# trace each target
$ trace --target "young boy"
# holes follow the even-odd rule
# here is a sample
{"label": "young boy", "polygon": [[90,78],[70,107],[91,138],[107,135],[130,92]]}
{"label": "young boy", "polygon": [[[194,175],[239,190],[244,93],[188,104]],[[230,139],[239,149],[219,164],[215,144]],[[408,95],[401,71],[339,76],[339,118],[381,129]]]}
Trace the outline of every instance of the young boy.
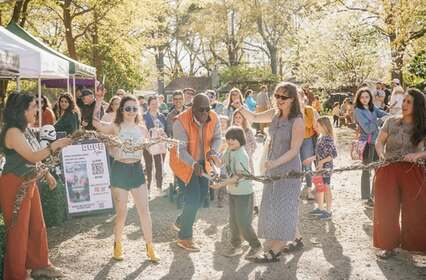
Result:
{"label": "young boy", "polygon": [[238,176],[245,173],[249,170],[249,158],[245,149],[246,139],[243,129],[239,127],[230,127],[226,132],[225,137],[227,145],[227,149],[222,158],[223,163],[230,177],[223,182],[210,186],[215,189],[219,189],[227,186],[227,190],[229,195],[229,221],[231,232],[231,243],[233,247],[224,256],[232,257],[244,254],[241,248],[242,238],[249,242],[251,248],[249,252],[246,256],[246,259],[251,259],[256,257],[260,251],[261,245],[255,232],[252,226],[254,190],[252,182]]}

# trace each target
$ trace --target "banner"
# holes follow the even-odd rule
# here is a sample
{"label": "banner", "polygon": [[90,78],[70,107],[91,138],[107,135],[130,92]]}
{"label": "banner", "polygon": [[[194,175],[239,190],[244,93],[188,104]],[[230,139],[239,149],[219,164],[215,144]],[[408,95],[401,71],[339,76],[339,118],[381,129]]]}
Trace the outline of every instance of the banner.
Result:
{"label": "banner", "polygon": [[69,214],[76,214],[84,212],[90,212],[100,210],[113,209],[111,193],[109,186],[110,184],[108,165],[107,153],[105,145],[99,142],[94,143],[85,143],[68,146],[62,150],[62,165],[64,174],[67,197]]}

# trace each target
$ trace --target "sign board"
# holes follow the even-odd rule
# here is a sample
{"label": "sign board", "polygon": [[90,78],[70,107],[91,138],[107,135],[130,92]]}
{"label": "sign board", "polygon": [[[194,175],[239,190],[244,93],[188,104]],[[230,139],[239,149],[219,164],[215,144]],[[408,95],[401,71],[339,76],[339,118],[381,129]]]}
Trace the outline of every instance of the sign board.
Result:
{"label": "sign board", "polygon": [[107,154],[105,144],[98,142],[92,143],[82,143],[65,147],[62,151],[62,164],[64,175],[69,214],[78,214],[102,210],[108,210],[113,208],[111,193],[109,186],[110,184]]}

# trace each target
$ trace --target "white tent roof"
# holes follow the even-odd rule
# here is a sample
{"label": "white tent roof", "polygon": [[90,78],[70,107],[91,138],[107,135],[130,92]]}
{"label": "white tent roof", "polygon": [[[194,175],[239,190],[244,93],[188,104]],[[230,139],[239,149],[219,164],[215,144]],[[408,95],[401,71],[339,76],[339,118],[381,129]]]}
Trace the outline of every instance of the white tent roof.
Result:
{"label": "white tent roof", "polygon": [[0,49],[13,52],[19,55],[20,59],[20,78],[41,78],[45,79],[56,78],[67,78],[69,75],[69,62],[43,50],[20,38],[4,28],[0,26]]}

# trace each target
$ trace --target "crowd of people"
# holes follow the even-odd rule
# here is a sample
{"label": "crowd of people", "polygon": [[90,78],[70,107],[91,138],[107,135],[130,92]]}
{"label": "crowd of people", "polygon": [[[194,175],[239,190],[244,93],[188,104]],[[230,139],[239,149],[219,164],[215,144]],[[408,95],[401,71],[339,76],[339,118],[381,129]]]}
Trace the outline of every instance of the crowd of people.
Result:
{"label": "crowd of people", "polygon": [[[271,97],[267,85],[262,85],[257,94],[249,88],[243,94],[239,88],[232,88],[222,102],[214,89],[198,94],[194,89],[186,88],[172,93],[172,104],[166,104],[163,96],[136,97],[119,89],[108,103],[104,101],[107,89],[97,82],[94,92],[89,89],[79,89],[75,98],[69,93],[60,94],[53,109],[44,95],[40,101],[27,93],[12,93],[7,99],[0,142],[6,161],[0,181],[0,202],[7,229],[5,265],[5,279],[25,279],[29,268],[34,276],[61,277],[63,273],[49,262],[46,231],[36,182],[32,183],[22,204],[16,223],[12,223],[12,210],[16,195],[29,168],[71,143],[69,135],[80,129],[93,130],[117,136],[122,141],[131,140],[137,144],[149,139],[174,138],[180,143],[169,150],[164,143],[155,144],[141,152],[126,152],[118,147],[108,147],[111,164],[111,188],[116,214],[114,228],[113,258],[120,261],[125,258],[122,235],[126,220],[128,195],[132,195],[140,219],[148,259],[153,262],[160,262],[159,254],[155,253],[149,201],[151,185],[154,177],[157,190],[163,190],[165,158],[168,152],[174,179],[173,187],[183,201],[182,210],[172,227],[178,232],[176,246],[191,252],[201,251],[193,240],[193,229],[198,210],[210,199],[217,199],[217,206],[222,208],[228,194],[231,246],[225,256],[232,257],[243,255],[242,240],[249,242],[251,248],[244,258],[263,263],[279,261],[281,254],[303,248],[302,234],[299,230],[299,200],[303,192],[314,195],[315,205],[310,214],[321,220],[329,220],[333,218],[331,181],[334,159],[338,156],[334,130],[343,118],[347,123],[356,123],[358,131],[356,141],[364,164],[387,159],[402,158],[403,162],[390,163],[375,170],[375,180],[371,188],[371,171],[363,170],[361,178],[361,196],[374,210],[374,246],[382,250],[378,255],[383,258],[392,257],[398,247],[411,251],[426,251],[426,210],[425,167],[412,164],[426,157],[426,104],[424,94],[416,89],[403,89],[395,79],[391,95],[379,81],[375,90],[362,85],[356,93],[354,99],[334,104],[332,111],[332,120],[327,116],[321,116],[321,102],[307,87],[299,88],[292,83],[282,82],[277,85]],[[278,176],[291,171],[306,172],[304,178],[284,178],[264,183],[261,202],[255,202],[253,182],[243,175],[258,174],[253,160],[255,151],[260,144],[265,148],[260,167],[265,176]],[[37,111],[39,101],[42,108],[41,124],[53,126],[65,136],[41,150],[34,133],[39,119]],[[56,179],[49,172],[46,179],[51,188],[56,187]],[[252,227],[253,216],[258,211],[259,218],[257,231]],[[320,175],[310,176],[312,170],[326,170]],[[211,183],[212,176],[218,176],[222,180]],[[263,246],[259,239],[265,239]]]}

